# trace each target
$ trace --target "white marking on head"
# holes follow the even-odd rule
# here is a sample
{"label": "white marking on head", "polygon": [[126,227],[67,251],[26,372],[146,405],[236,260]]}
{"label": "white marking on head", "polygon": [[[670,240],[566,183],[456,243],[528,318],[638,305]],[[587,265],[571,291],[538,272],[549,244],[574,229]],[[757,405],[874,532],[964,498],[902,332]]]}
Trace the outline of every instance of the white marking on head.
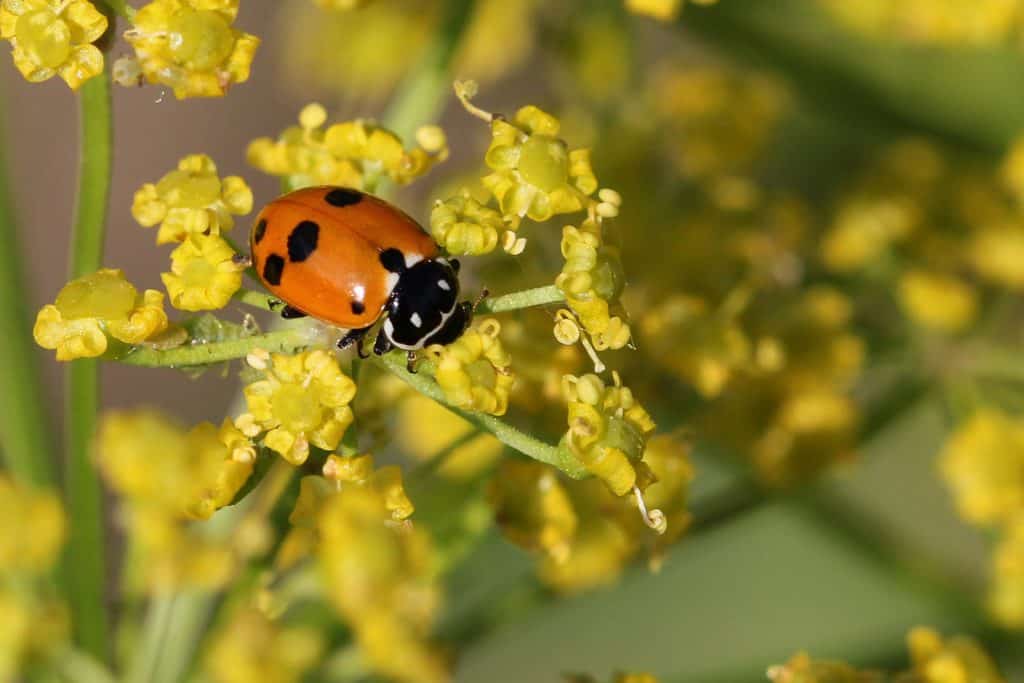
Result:
{"label": "white marking on head", "polygon": [[437,284],[439,288],[446,291],[450,291],[451,287],[447,281],[442,279],[443,280],[438,280]]}
{"label": "white marking on head", "polygon": [[399,273],[388,272],[386,279],[386,290],[389,296],[393,291],[397,285],[399,280]]}
{"label": "white marking on head", "polygon": [[408,253],[404,255],[406,268],[410,268],[419,262],[423,260],[423,256],[419,254],[413,253]]}
{"label": "white marking on head", "polygon": [[414,312],[411,316],[410,320],[414,327],[418,328],[422,327],[422,320],[419,314]]}

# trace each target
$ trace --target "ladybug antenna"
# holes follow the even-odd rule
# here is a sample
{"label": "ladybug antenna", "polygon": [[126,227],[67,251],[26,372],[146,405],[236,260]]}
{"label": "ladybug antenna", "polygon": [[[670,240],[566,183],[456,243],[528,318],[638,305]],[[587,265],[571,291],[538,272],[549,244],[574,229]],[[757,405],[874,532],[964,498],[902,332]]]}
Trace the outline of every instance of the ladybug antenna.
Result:
{"label": "ladybug antenna", "polygon": [[474,314],[483,301],[489,296],[489,290],[484,286],[474,301],[472,305],[472,310]]}

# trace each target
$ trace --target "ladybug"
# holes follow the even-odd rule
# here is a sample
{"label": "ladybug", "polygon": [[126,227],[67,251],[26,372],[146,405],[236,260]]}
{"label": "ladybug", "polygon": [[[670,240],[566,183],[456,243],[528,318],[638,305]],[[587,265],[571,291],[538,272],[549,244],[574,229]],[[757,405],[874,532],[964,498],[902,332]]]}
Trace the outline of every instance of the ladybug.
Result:
{"label": "ladybug", "polygon": [[394,206],[372,195],[350,188],[325,186],[301,189],[282,196],[268,204],[258,215],[250,235],[252,264],[261,281],[284,305],[280,314],[286,318],[308,316],[350,330],[337,342],[340,349],[356,344],[362,358],[364,336],[386,314],[372,351],[379,355],[396,348],[407,350],[410,370],[417,350],[434,343],[449,344],[461,336],[471,321],[474,305],[459,301],[458,261],[442,258],[437,244],[413,219]]}

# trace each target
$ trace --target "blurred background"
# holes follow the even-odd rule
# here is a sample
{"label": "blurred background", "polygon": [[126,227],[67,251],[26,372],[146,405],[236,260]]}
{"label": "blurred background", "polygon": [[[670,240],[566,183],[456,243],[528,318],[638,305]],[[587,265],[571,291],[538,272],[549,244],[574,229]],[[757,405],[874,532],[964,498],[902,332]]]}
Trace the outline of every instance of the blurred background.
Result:
{"label": "blurred background", "polygon": [[[1014,157],[1014,141],[1024,130],[1024,6],[1014,1],[732,0],[688,6],[668,22],[626,12],[619,2],[481,1],[451,75],[480,81],[479,105],[509,114],[529,103],[557,114],[570,147],[592,146],[597,178],[623,195],[624,211],[612,230],[629,284],[621,302],[636,331],[638,350],[607,354],[665,431],[681,431],[695,443],[691,508],[705,524],[670,548],[659,571],[631,565],[617,582],[542,603],[517,593],[532,570],[530,556],[495,535],[483,542],[448,582],[451,615],[485,609],[493,622],[462,654],[458,681],[556,681],[566,671],[651,670],[667,681],[752,681],[799,650],[869,666],[901,668],[906,660],[904,634],[918,623],[981,636],[1010,680],[1024,680],[1024,640],[986,616],[983,605],[1000,575],[992,562],[1001,527],[967,522],[937,464],[948,437],[982,406],[1016,416],[1024,403],[1019,291],[1024,284],[1024,158]],[[439,15],[434,3],[379,0],[356,12],[326,13],[309,0],[243,1],[237,26],[263,39],[249,79],[223,99],[179,101],[156,86],[114,89],[115,161],[105,260],[139,287],[158,288],[168,255],[131,218],[132,195],[143,182],[155,182],[188,153],[210,154],[222,175],[242,175],[254,189],[257,208],[277,195],[280,183],[245,162],[250,140],[279,134],[309,101],[325,104],[332,120],[383,116],[392,93],[429,43]],[[75,98],[60,81],[28,85],[8,63],[1,71],[8,162],[34,311],[52,299],[63,284],[76,176]],[[190,423],[226,415],[238,386],[214,371],[193,379],[178,372],[103,365],[105,407],[157,406]],[[479,172],[488,137],[450,96],[443,112],[423,112],[447,131],[452,158],[394,198],[425,224],[433,198]],[[531,228],[526,256],[468,259],[473,280],[499,292],[549,282],[559,270],[559,225]],[[59,365],[39,351],[55,433],[62,418]],[[1008,487],[1024,488],[1024,454],[999,453]],[[537,312],[543,330],[552,313]]]}

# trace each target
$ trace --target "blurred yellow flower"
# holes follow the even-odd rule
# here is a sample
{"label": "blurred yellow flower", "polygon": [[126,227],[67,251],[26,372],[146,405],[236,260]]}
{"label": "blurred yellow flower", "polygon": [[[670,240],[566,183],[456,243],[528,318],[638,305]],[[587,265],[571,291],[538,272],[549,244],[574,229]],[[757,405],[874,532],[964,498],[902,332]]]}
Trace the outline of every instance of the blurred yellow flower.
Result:
{"label": "blurred yellow flower", "polygon": [[246,607],[237,610],[226,623],[214,633],[203,663],[205,672],[214,683],[296,683],[318,661],[326,645],[316,629],[302,626],[282,627],[255,608]]}
{"label": "blurred yellow flower", "polygon": [[188,311],[213,310],[224,307],[241,287],[244,267],[235,260],[236,254],[230,245],[218,235],[191,234],[171,254],[171,272],[161,274],[173,307]]}
{"label": "blurred yellow flower", "polygon": [[492,140],[485,156],[485,163],[494,171],[482,179],[483,184],[493,193],[507,219],[513,224],[524,215],[535,221],[544,221],[554,215],[575,212],[584,208],[584,200],[596,190],[598,184],[590,165],[590,151],[586,149],[570,150],[565,142],[557,137],[560,125],[558,119],[534,106],[521,107],[511,122],[498,118],[491,123]]}
{"label": "blurred yellow flower", "polygon": [[182,242],[189,234],[206,233],[217,235],[229,231],[234,227],[234,215],[247,215],[253,208],[253,192],[240,176],[218,177],[216,165],[208,155],[194,154],[182,158],[176,170],[166,174],[155,184],[147,183],[134,194],[132,215],[143,227],[150,227],[159,224],[157,243]]}
{"label": "blurred yellow flower", "polygon": [[464,419],[432,400],[418,393],[413,393],[401,400],[397,410],[397,429],[396,440],[403,450],[419,460],[427,460],[446,453],[438,469],[439,475],[453,479],[468,479],[481,472],[497,460],[504,447],[495,437],[488,433],[479,431]]}
{"label": "blurred yellow flower", "polygon": [[1024,273],[1019,266],[1024,255],[1024,223],[1011,223],[977,229],[971,236],[968,246],[968,259],[979,276],[992,283],[1016,292],[1024,290]]}
{"label": "blurred yellow flower", "polygon": [[58,293],[55,303],[43,307],[38,313],[33,332],[37,344],[46,349],[56,349],[58,361],[101,356],[108,348],[108,335],[126,344],[137,344],[167,329],[168,320],[163,308],[163,294],[154,290],[146,290],[141,294],[126,280],[122,271],[115,269],[102,269],[96,272],[71,281]]}
{"label": "blurred yellow flower", "polygon": [[615,495],[621,496],[629,493],[638,481],[638,466],[642,483],[647,478],[643,471],[646,467],[641,462],[647,438],[654,431],[655,425],[649,414],[635,399],[629,388],[622,385],[617,373],[613,373],[614,383],[609,387],[596,375],[590,374],[579,377],[567,375],[563,378],[563,396],[568,403],[568,430],[562,440],[586,469],[604,481]]}
{"label": "blurred yellow flower", "polygon": [[104,61],[102,53],[93,43],[103,35],[109,25],[107,19],[89,0],[4,0],[0,6],[0,37],[11,41],[14,63],[25,79],[31,82],[42,82],[58,74],[72,90],[77,90],[82,83],[102,72]]}
{"label": "blurred yellow flower", "polygon": [[488,489],[488,500],[494,511],[495,521],[509,540],[528,550],[545,552],[556,562],[564,562],[569,558],[571,545],[577,530],[577,518],[567,492],[560,482],[556,471],[540,463],[515,460],[507,460],[501,464]]}
{"label": "blurred yellow flower", "polygon": [[952,276],[915,269],[903,272],[899,282],[899,300],[906,314],[916,323],[939,331],[952,333],[962,331],[974,321],[977,313],[977,297],[974,289],[962,280]]}
{"label": "blurred yellow flower", "polygon": [[323,129],[328,114],[321,105],[314,103],[304,107],[299,116],[300,125],[287,128],[276,140],[266,137],[253,140],[247,150],[247,162],[265,173],[283,178],[292,189],[316,185],[337,185],[362,189],[374,184],[379,176],[384,176],[399,184],[406,184],[430,170],[433,165],[446,159],[448,152],[446,139],[442,131],[435,126],[421,127],[417,146],[405,150],[401,140],[394,132],[361,119],[333,124]]}
{"label": "blurred yellow flower", "polygon": [[978,411],[960,425],[948,439],[940,457],[939,465],[943,478],[951,489],[960,514],[974,524],[992,524],[1008,520],[1024,508],[1024,421],[989,409]]}
{"label": "blurred yellow flower", "polygon": [[66,520],[58,497],[53,492],[31,489],[18,484],[0,473],[0,518],[9,521],[0,540],[0,573],[7,574],[25,573],[30,574],[41,574],[54,565],[65,536]]}
{"label": "blurred yellow flower", "polygon": [[985,652],[975,640],[966,636],[955,636],[945,639],[936,631],[930,628],[918,627],[911,630],[907,638],[914,678],[925,683],[963,683],[968,682],[1005,683],[1005,679],[999,672],[990,656]]}
{"label": "blurred yellow flower", "polygon": [[905,0],[896,4],[885,0],[859,0],[853,3],[842,0],[819,0],[845,26],[874,37],[894,38],[919,43],[942,45],[988,45],[1003,42],[1020,34],[1023,11],[1017,0],[977,0],[966,4],[958,0]]}
{"label": "blurred yellow flower", "polygon": [[767,672],[768,679],[775,683],[882,683],[878,673],[861,671],[844,662],[824,660],[813,660],[805,651],[795,655],[785,664],[770,667]]}
{"label": "blurred yellow flower", "polygon": [[343,492],[350,486],[371,487],[383,497],[385,507],[394,521],[401,521],[410,517],[414,511],[414,507],[407,495],[404,488],[401,469],[396,466],[388,466],[377,469],[374,465],[374,459],[372,455],[365,454],[356,456],[344,456],[332,455],[328,457],[323,468],[324,478],[338,483],[338,491]]}
{"label": "blurred yellow flower", "polygon": [[432,650],[426,639],[440,606],[440,589],[434,579],[433,549],[429,538],[421,528],[392,523],[383,494],[370,487],[354,487],[328,499],[318,516],[320,566],[328,596],[332,604],[354,631],[356,641],[368,666],[377,673],[410,683],[445,683],[449,678],[442,656]]}
{"label": "blurred yellow flower", "polygon": [[356,392],[356,384],[342,372],[334,356],[327,351],[315,350],[294,355],[273,354],[263,379],[248,384],[243,391],[250,411],[236,418],[236,423],[243,432],[252,438],[264,431],[263,443],[294,465],[301,465],[308,458],[310,444],[328,451],[335,450],[353,419],[350,403]]}
{"label": "blurred yellow flower", "polygon": [[682,8],[683,0],[625,0],[626,9],[632,13],[650,16],[661,21],[669,21],[675,19]]}
{"label": "blurred yellow flower", "polygon": [[234,29],[232,25],[237,15],[240,0],[220,0],[213,2],[202,0],[154,0],[135,12],[132,18],[133,27],[124,33],[125,39],[133,46],[141,73],[150,83],[159,83],[172,88],[177,98],[223,96],[232,84],[245,82],[249,76],[251,64],[260,41],[257,37]]}
{"label": "blurred yellow flower", "polygon": [[990,612],[999,623],[1009,628],[1019,629],[1024,626],[1024,510],[1018,510],[1003,530],[1001,537],[993,552],[992,567],[992,583],[989,590],[987,603]]}
{"label": "blurred yellow flower", "polygon": [[511,358],[499,339],[500,325],[495,319],[488,318],[476,322],[456,341],[446,346],[434,345],[427,348],[427,352],[436,364],[435,379],[443,391],[448,402],[461,409],[503,416],[507,409],[509,393],[515,381],[515,376],[511,369]]}
{"label": "blurred yellow flower", "polygon": [[907,197],[854,197],[839,208],[830,228],[822,241],[822,259],[828,267],[838,272],[847,272],[864,268],[880,257],[891,244],[905,239],[917,226],[921,219],[920,208]]}
{"label": "blurred yellow flower", "polygon": [[20,675],[26,673],[24,665],[33,660],[43,659],[54,654],[68,640],[70,620],[65,607],[62,603],[37,596],[28,590],[5,587],[0,590],[0,680],[9,681],[25,680]]}

